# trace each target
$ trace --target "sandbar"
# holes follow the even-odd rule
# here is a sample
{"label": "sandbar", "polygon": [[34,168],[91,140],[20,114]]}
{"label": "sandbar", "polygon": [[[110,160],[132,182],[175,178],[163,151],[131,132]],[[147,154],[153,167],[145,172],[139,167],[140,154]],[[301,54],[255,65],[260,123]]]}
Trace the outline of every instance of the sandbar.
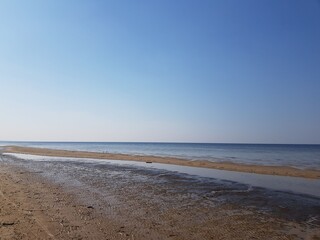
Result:
{"label": "sandbar", "polygon": [[300,169],[288,166],[274,166],[256,165],[242,164],[230,162],[215,162],[203,160],[198,160],[194,161],[185,159],[170,157],[151,156],[143,155],[116,154],[112,153],[91,152],[85,151],[76,151],[41,148],[14,146],[6,146],[3,152],[12,153],[18,153],[45,156],[64,157],[85,158],[102,159],[117,160],[136,161],[149,163],[158,163],[179,165],[183,166],[198,167],[233,171],[253,173],[260,174],[284,176],[308,178],[313,179],[320,179],[320,170],[304,169]]}

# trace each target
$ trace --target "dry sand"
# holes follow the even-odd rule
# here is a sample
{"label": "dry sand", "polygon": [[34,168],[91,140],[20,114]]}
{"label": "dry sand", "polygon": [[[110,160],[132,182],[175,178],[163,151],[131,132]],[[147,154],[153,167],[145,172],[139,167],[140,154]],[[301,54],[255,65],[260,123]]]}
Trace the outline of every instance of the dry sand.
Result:
{"label": "dry sand", "polygon": [[266,166],[256,165],[240,164],[228,162],[195,161],[183,159],[168,157],[149,156],[145,156],[122,154],[100,153],[96,152],[76,151],[59,150],[53,149],[37,148],[14,146],[8,146],[5,148],[5,152],[14,153],[19,153],[36,155],[49,156],[64,157],[87,158],[101,159],[122,160],[160,163],[180,165],[185,166],[189,166],[207,168],[226,170],[233,171],[253,173],[261,174],[298,177],[320,179],[320,170],[301,169],[285,166]]}
{"label": "dry sand", "polygon": [[116,222],[101,216],[95,209],[90,206],[79,203],[75,198],[76,196],[65,193],[61,187],[49,183],[44,179],[39,179],[34,172],[30,172],[10,166],[0,165],[0,239],[20,239],[40,240],[47,239],[129,239],[122,230],[122,225]]}

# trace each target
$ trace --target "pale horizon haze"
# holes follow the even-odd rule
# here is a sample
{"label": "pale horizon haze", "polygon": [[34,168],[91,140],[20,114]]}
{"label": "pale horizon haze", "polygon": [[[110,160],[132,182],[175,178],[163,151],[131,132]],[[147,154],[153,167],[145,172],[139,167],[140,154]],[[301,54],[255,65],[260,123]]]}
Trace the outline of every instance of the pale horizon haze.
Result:
{"label": "pale horizon haze", "polygon": [[121,0],[106,1],[64,0],[48,1],[32,0],[28,1],[2,0],[0,7],[0,141],[62,141],[169,142],[254,143],[320,144],[320,2],[316,0],[277,0],[263,1],[246,0],[202,1],[180,0],[173,1]]}

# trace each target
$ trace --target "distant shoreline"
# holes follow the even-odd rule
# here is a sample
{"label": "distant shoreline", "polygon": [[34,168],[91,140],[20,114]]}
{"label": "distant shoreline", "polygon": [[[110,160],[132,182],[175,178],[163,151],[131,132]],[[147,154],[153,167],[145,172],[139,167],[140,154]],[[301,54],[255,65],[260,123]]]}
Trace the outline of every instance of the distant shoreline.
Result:
{"label": "distant shoreline", "polygon": [[269,166],[257,165],[241,164],[229,162],[214,162],[202,160],[192,161],[186,159],[170,157],[149,156],[122,154],[105,153],[82,151],[76,151],[41,148],[14,146],[4,146],[4,152],[11,153],[29,154],[34,155],[46,156],[63,157],[86,158],[100,159],[119,160],[136,161],[150,163],[158,163],[179,165],[183,166],[198,167],[216,169],[232,171],[254,173],[259,174],[274,175],[306,178],[315,179],[320,179],[320,170],[300,169],[287,166]]}

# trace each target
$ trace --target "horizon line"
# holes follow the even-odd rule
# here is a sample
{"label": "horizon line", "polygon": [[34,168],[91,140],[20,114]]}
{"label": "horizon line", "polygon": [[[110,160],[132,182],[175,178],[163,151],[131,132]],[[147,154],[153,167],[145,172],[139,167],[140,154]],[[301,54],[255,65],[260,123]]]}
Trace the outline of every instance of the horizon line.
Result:
{"label": "horizon line", "polygon": [[10,140],[8,141],[4,140],[0,140],[0,144],[5,142],[10,143],[126,143],[157,144],[187,144],[225,144],[252,145],[320,145],[320,143],[274,143],[266,142],[268,143],[259,142],[255,143],[249,142],[191,142],[187,141],[183,142],[177,141],[167,141],[169,142],[163,141],[57,141],[47,140],[43,141],[39,140]]}

